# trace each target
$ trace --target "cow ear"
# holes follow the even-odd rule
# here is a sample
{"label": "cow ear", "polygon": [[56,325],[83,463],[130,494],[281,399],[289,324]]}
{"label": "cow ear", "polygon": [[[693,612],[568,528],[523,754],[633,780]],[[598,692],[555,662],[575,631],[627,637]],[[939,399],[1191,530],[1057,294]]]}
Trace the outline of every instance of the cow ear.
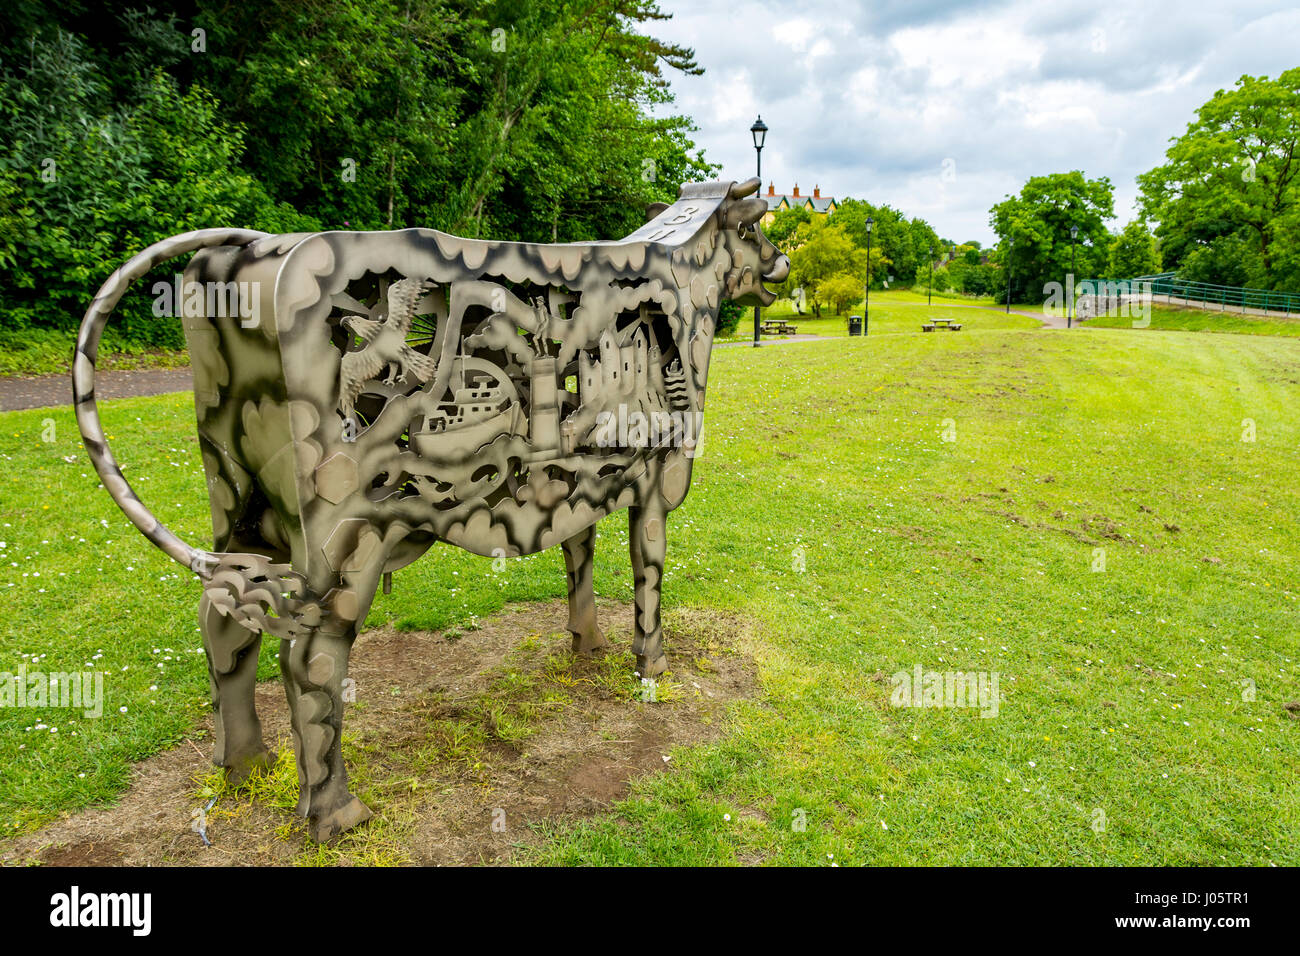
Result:
{"label": "cow ear", "polygon": [[650,221],[657,217],[664,211],[669,208],[669,204],[662,202],[656,202],[647,205],[645,209],[645,221]]}
{"label": "cow ear", "polygon": [[736,223],[747,225],[751,225],[759,221],[768,210],[766,201],[760,197],[753,197],[732,203],[729,209],[729,213]]}
{"label": "cow ear", "polygon": [[757,192],[761,185],[761,179],[754,177],[743,182],[737,183],[733,183],[729,191],[729,198],[734,200],[743,198],[749,195]]}

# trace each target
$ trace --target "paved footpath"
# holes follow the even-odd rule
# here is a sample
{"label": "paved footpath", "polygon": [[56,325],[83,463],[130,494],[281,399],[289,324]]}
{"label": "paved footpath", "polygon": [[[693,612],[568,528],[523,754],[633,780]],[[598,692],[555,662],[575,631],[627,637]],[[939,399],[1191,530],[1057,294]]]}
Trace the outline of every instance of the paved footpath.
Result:
{"label": "paved footpath", "polygon": [[[157,368],[99,371],[95,377],[95,392],[98,400],[153,395],[190,390],[192,386],[191,370],[187,365],[179,368]],[[70,373],[31,377],[0,377],[0,411],[12,411],[32,408],[70,406],[72,401],[72,385]]]}

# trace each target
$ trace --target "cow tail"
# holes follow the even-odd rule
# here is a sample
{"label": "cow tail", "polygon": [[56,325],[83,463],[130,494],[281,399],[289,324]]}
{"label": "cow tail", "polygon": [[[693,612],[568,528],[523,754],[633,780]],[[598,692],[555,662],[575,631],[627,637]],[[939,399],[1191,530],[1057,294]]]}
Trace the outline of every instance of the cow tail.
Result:
{"label": "cow tail", "polygon": [[210,578],[217,563],[217,555],[186,544],[165,526],[141,501],[125,478],[109,447],[100,421],[94,390],[95,368],[98,346],[107,321],[130,283],[164,261],[204,248],[227,245],[242,245],[267,237],[266,233],[242,229],[223,228],[198,230],[174,236],[151,245],[119,267],[101,287],[84,315],[79,331],[73,365],[73,402],[79,429],[91,460],[102,482],[115,502],[146,538],[171,557],[205,579]]}

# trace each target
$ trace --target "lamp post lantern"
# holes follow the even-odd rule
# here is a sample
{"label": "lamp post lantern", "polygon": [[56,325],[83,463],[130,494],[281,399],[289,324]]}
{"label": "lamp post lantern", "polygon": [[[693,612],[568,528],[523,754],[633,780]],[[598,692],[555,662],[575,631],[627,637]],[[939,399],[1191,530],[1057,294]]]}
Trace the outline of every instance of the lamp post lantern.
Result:
{"label": "lamp post lantern", "polygon": [[[761,188],[761,151],[763,147],[768,127],[763,121],[760,114],[750,129],[751,134],[756,152],[757,162],[757,175],[760,181],[760,195],[762,195]],[[754,306],[754,340],[753,344],[756,348],[760,346],[761,307]]]}
{"label": "lamp post lantern", "polygon": [[927,290],[927,306],[930,307],[931,301],[933,279],[934,245],[930,243],[928,252],[929,258],[929,282]]}
{"label": "lamp post lantern", "polygon": [[1069,300],[1067,304],[1067,328],[1072,328],[1072,321],[1074,302],[1074,283],[1075,261],[1075,242],[1078,232],[1077,224],[1070,227],[1071,243],[1071,265],[1069,281]]}
{"label": "lamp post lantern", "polygon": [[1009,314],[1009,309],[1012,290],[1012,261],[1014,253],[1014,237],[1011,237],[1007,261],[1007,273],[1006,314]]}
{"label": "lamp post lantern", "polygon": [[872,217],[868,216],[865,223],[867,238],[867,271],[865,289],[863,322],[862,333],[865,337],[868,333],[869,317],[869,294],[871,278],[871,237],[874,221]]}

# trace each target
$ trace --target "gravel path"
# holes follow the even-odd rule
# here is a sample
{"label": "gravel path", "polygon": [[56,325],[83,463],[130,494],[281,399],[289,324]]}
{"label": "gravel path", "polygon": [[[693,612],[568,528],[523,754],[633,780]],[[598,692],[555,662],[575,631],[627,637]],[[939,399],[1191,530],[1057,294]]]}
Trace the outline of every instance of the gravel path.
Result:
{"label": "gravel path", "polygon": [[[190,368],[186,366],[177,368],[158,368],[99,371],[95,378],[96,398],[107,399],[152,395],[191,390],[192,384]],[[71,406],[72,386],[70,373],[30,377],[0,377],[0,411],[12,411],[33,408]]]}

